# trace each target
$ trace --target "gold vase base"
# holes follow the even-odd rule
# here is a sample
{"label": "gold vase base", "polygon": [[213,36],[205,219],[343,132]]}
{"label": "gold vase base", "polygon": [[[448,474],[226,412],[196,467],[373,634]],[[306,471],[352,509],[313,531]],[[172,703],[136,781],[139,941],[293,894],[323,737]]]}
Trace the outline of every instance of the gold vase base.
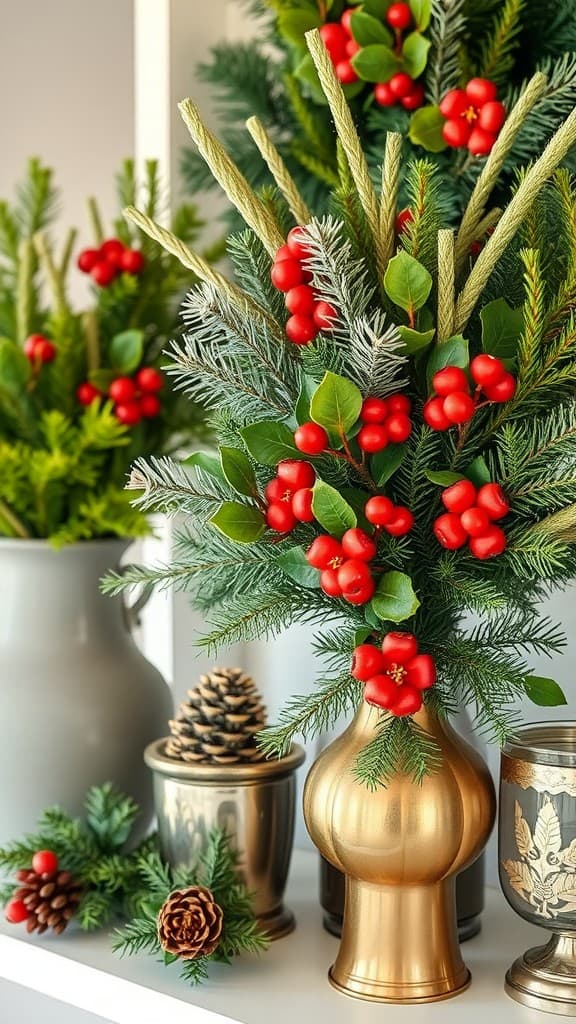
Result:
{"label": "gold vase base", "polygon": [[546,1012],[567,1016],[576,1017],[576,960],[563,954],[569,951],[573,953],[574,939],[555,935],[547,945],[533,948],[516,960],[506,974],[505,989],[510,997],[525,1006]]}
{"label": "gold vase base", "polygon": [[275,941],[286,936],[295,930],[296,924],[294,914],[287,907],[282,906],[271,914],[258,917],[258,923],[262,932],[267,936],[270,941]]}
{"label": "gold vase base", "polygon": [[404,985],[393,983],[366,981],[359,979],[349,979],[346,984],[337,981],[334,976],[332,967],[328,974],[331,985],[340,992],[348,996],[366,1001],[400,1005],[408,1005],[421,1004],[442,1001],[455,997],[462,993],[471,985],[471,973],[466,968],[463,975],[456,979],[444,980],[439,983],[427,983]]}

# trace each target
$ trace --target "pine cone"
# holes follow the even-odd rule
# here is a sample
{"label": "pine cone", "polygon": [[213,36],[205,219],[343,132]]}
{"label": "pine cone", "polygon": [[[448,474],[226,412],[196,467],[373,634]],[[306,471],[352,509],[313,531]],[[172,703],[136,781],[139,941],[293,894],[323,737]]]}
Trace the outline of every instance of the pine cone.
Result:
{"label": "pine cone", "polygon": [[33,869],[16,871],[16,879],[22,885],[14,894],[14,899],[21,899],[31,913],[26,922],[26,928],[29,933],[36,931],[41,934],[50,928],[57,934],[61,934],[76,911],[82,895],[82,885],[74,878],[70,872],[58,870],[50,873],[37,874]]}
{"label": "pine cone", "polygon": [[172,735],[167,741],[165,750],[168,756],[184,762],[227,765],[243,762],[253,762],[261,760],[263,755],[256,745],[254,737],[266,724],[266,712],[257,689],[252,679],[238,668],[224,669],[215,668],[210,674],[201,676],[198,687],[188,692],[188,701],[180,705],[177,718],[169,723]]}
{"label": "pine cone", "polygon": [[158,918],[158,937],[163,950],[185,960],[191,960],[210,955],[218,946],[222,931],[223,911],[215,901],[211,890],[201,886],[192,886],[184,890],[177,890],[171,893],[160,910]]}

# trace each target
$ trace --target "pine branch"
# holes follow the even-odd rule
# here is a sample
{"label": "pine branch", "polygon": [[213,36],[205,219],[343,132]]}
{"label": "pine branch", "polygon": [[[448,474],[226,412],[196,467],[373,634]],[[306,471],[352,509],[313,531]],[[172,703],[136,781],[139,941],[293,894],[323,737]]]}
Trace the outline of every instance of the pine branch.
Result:
{"label": "pine branch", "polygon": [[437,0],[432,5],[432,16],[430,30],[432,45],[429,58],[426,79],[427,97],[432,104],[439,104],[448,91],[458,86],[460,75],[460,50],[466,26],[465,13],[465,0]]}
{"label": "pine branch", "polygon": [[526,5],[526,0],[506,0],[495,16],[482,49],[479,71],[479,75],[489,79],[499,86],[505,85],[514,67],[522,29],[522,15]]}
{"label": "pine branch", "polygon": [[384,786],[399,772],[412,776],[414,782],[420,785],[426,776],[437,770],[441,762],[441,752],[432,737],[414,723],[404,718],[395,719],[388,715],[379,715],[379,720],[375,728],[376,735],[358,755],[354,768],[354,776],[359,783],[372,791]]}
{"label": "pine branch", "polygon": [[342,715],[347,714],[356,707],[361,697],[361,686],[347,672],[332,680],[318,682],[319,689],[310,694],[291,698],[280,712],[277,725],[266,728],[258,736],[259,745],[267,756],[282,757],[286,755],[296,737],[300,736],[305,740],[309,740],[330,730]]}
{"label": "pine branch", "polygon": [[85,799],[86,823],[96,838],[103,851],[112,851],[120,849],[126,842],[131,833],[135,821],[140,813],[140,809],[133,799],[119,791],[112,783],[107,783],[101,786],[94,786],[88,792]]}

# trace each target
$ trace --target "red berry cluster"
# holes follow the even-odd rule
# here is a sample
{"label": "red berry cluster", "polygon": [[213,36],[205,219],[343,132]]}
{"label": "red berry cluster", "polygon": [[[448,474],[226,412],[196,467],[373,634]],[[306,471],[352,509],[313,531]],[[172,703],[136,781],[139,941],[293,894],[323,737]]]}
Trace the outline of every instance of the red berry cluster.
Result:
{"label": "red berry cluster", "polygon": [[414,714],[421,708],[423,703],[422,692],[432,687],[436,680],[436,667],[431,655],[419,653],[417,638],[412,633],[390,632],[384,639],[381,649],[369,644],[359,645],[354,652],[351,673],[354,678],[365,683],[364,697],[367,702],[401,717]]}
{"label": "red berry cluster", "polygon": [[[133,378],[125,376],[115,378],[110,385],[106,396],[113,401],[115,415],[120,422],[128,426],[135,426],[143,419],[154,419],[161,413],[161,405],[158,395],[163,386],[164,381],[161,373],[153,367],[142,367]],[[79,386],[76,393],[78,401],[84,406],[88,406],[97,399],[105,397],[103,392],[88,381]]]}
{"label": "red berry cluster", "polygon": [[[405,72],[397,72],[387,83],[378,83],[374,90],[374,98],[379,105],[386,107],[400,105],[409,111],[413,111],[423,106],[425,95],[424,86]],[[406,5],[398,4],[393,6],[402,7]]]}
{"label": "red berry cluster", "polygon": [[471,396],[469,380],[464,370],[455,366],[447,366],[433,375],[432,382],[435,395],[424,404],[423,415],[425,422],[432,428],[439,431],[447,430],[455,425],[461,425],[471,420],[477,408],[482,392],[488,402],[499,403],[508,401],[513,398],[516,391],[516,381],[513,375],[507,371],[501,360],[488,354],[481,354],[473,359],[470,365],[470,373],[476,386],[475,395]]}
{"label": "red berry cluster", "polygon": [[52,362],[57,354],[56,346],[47,338],[41,334],[32,334],[26,340],[24,344],[24,353],[31,363],[38,367],[42,364]]}
{"label": "red berry cluster", "polygon": [[144,256],[140,251],[128,248],[118,239],[112,238],[103,242],[98,249],[91,248],[83,250],[78,256],[77,265],[82,272],[90,275],[97,285],[101,287],[106,287],[112,283],[119,274],[124,273],[135,275],[140,274],[144,267]]}
{"label": "red berry cluster", "polygon": [[477,559],[484,560],[500,554],[506,549],[506,534],[494,522],[505,517],[510,510],[510,506],[499,484],[492,482],[485,484],[477,489],[469,479],[463,479],[446,488],[442,494],[442,501],[447,511],[436,519],[433,529],[436,537],[441,545],[450,550],[456,550],[468,543],[471,554]]}
{"label": "red berry cluster", "polygon": [[392,536],[404,536],[411,530],[414,524],[414,518],[412,512],[404,506],[395,506],[389,498],[383,495],[375,495],[368,500],[365,506],[364,513],[367,520],[378,529],[382,529]]}
{"label": "red berry cluster", "polygon": [[[14,924],[19,924],[25,922],[31,916],[31,912],[22,898],[21,894],[27,890],[17,890],[14,896],[8,903],[5,908],[5,917],[8,922]],[[50,877],[58,870],[59,863],[58,858],[55,853],[49,850],[42,850],[35,853],[32,860],[32,869],[37,875]]]}
{"label": "red berry cluster", "polygon": [[288,533],[294,529],[298,522],[312,522],[314,518],[312,510],[312,490],[315,480],[314,468],[307,461],[285,460],[278,464],[276,477],[269,482],[265,489],[265,495],[269,504],[266,511],[266,522],[271,529],[283,534]]}
{"label": "red berry cluster", "polygon": [[321,571],[320,586],[329,597],[342,598],[354,605],[362,605],[370,601],[375,591],[375,583],[368,564],[376,556],[377,548],[375,541],[362,530],[356,527],[346,531],[340,540],[327,534],[317,537],[306,552],[306,559],[311,566]]}
{"label": "red berry cluster", "polygon": [[305,345],[315,340],[320,331],[327,331],[331,330],[337,317],[337,312],[332,305],[317,298],[310,284],[313,275],[302,266],[302,262],[309,253],[301,237],[301,228],[295,227],[288,234],[286,244],[277,251],[271,271],[271,280],[275,287],[285,294],[285,304],[291,315],[285,326],[286,335],[291,342],[298,345]]}
{"label": "red berry cluster", "polygon": [[360,419],[363,424],[357,436],[357,441],[362,451],[370,454],[378,452],[387,447],[389,443],[402,443],[408,439],[412,431],[412,423],[410,418],[411,404],[410,399],[405,395],[398,393],[390,396],[386,399],[371,397],[366,398],[363,403],[360,414]]}
{"label": "red berry cluster", "polygon": [[469,81],[465,89],[455,89],[448,92],[440,104],[440,111],[446,120],[442,132],[445,142],[450,146],[456,148],[466,147],[471,154],[479,156],[490,154],[506,118],[506,110],[503,104],[497,100],[497,86],[491,81],[481,78],[474,78]]}

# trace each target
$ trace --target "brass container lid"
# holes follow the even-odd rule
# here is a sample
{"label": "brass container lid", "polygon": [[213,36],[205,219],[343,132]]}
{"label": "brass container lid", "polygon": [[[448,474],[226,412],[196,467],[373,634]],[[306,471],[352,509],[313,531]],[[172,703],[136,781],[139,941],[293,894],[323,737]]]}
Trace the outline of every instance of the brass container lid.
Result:
{"label": "brass container lid", "polygon": [[535,723],[524,726],[516,731],[503,746],[503,754],[533,763],[567,767],[576,767],[576,722],[551,721]]}
{"label": "brass container lid", "polygon": [[221,783],[231,785],[241,782],[256,783],[290,774],[305,761],[305,751],[301,746],[294,744],[286,755],[279,759],[263,760],[251,763],[238,763],[230,765],[191,763],[176,760],[165,753],[165,747],[168,737],[164,737],[148,745],[144,752],[144,761],[154,771],[172,779],[187,780],[199,784]]}

